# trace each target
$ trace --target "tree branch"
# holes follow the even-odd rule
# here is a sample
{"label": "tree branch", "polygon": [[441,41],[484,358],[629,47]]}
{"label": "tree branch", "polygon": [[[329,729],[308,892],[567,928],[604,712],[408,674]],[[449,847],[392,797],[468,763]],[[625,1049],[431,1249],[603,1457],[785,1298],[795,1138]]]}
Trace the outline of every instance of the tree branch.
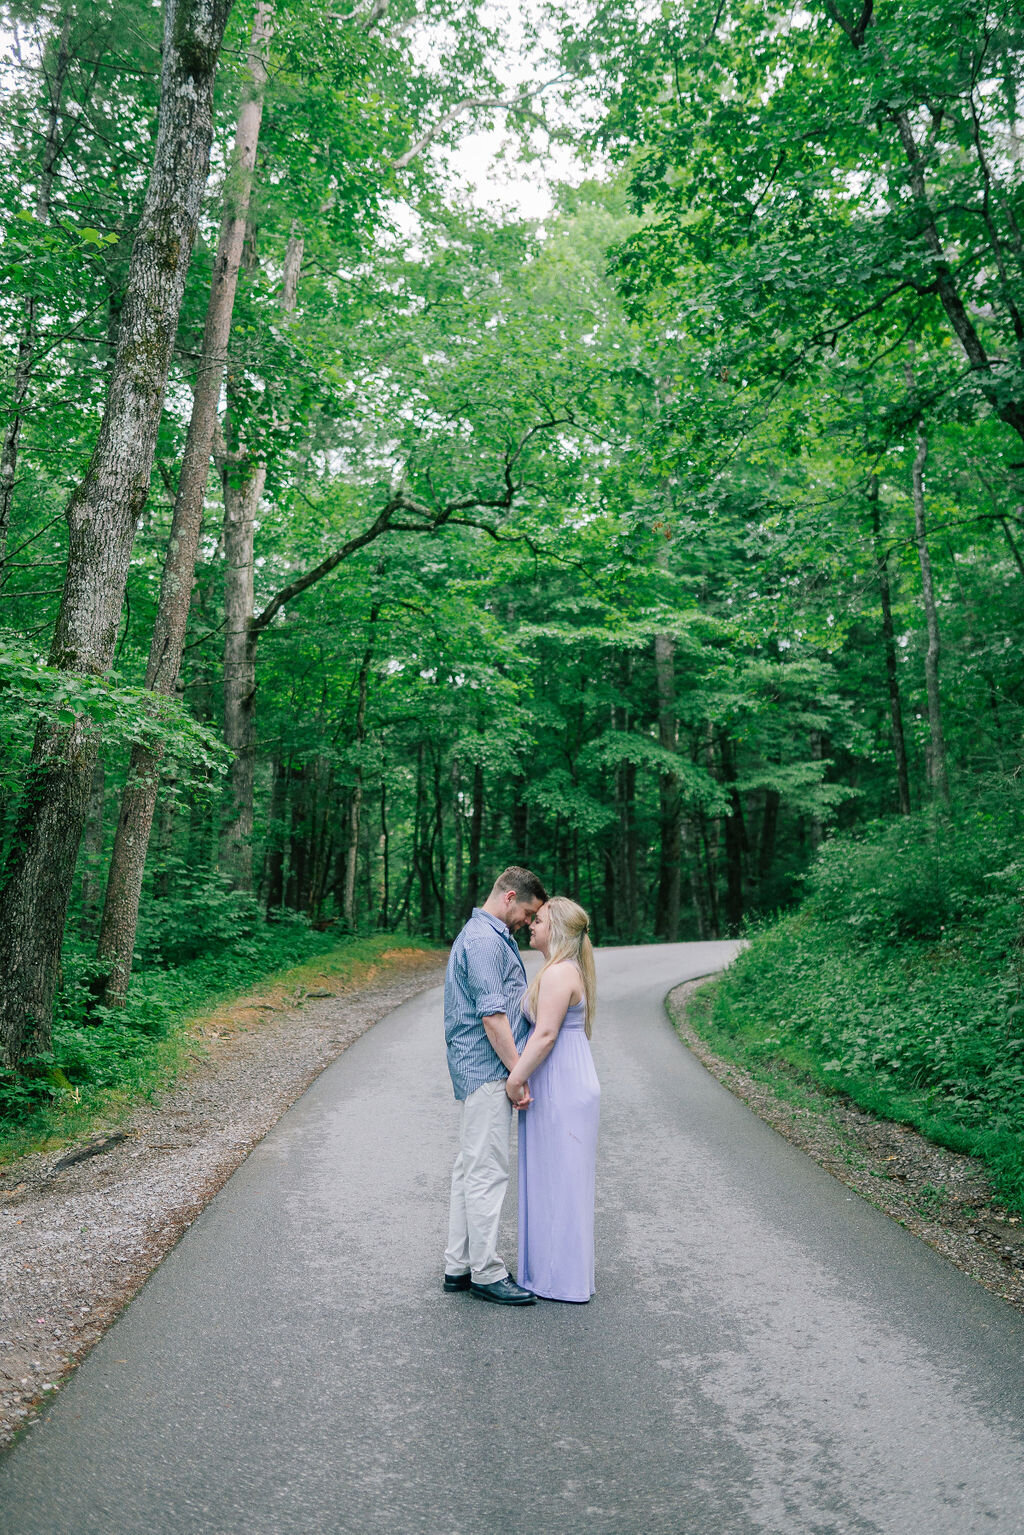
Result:
{"label": "tree branch", "polygon": [[[505,490],[498,496],[471,495],[433,508],[414,498],[402,489],[392,494],[373,522],[314,567],[278,591],[251,623],[251,632],[257,635],[266,629],[283,606],[329,574],[348,557],[389,531],[434,533],[450,522],[461,522],[461,514],[474,509],[508,511],[522,483],[522,478],[514,479],[513,472],[529,442],[539,433],[573,423],[571,413],[563,416],[551,416],[528,429],[505,455],[504,466]],[[404,512],[423,520],[414,523],[396,521],[396,513]]]}
{"label": "tree branch", "polygon": [[446,113],[401,155],[390,162],[394,170],[403,170],[452,125],[467,113],[475,109],[488,108],[500,109],[527,116],[534,115],[528,105],[531,100],[557,81],[553,80],[533,87],[521,89],[514,97],[473,97],[462,100]]}

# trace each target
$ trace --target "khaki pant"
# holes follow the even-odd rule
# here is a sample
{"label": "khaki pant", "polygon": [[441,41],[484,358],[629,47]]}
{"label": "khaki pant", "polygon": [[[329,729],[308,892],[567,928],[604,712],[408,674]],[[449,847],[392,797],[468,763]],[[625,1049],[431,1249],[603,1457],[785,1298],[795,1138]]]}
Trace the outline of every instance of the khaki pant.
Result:
{"label": "khaki pant", "polygon": [[497,1254],[499,1221],[509,1179],[510,1123],[513,1108],[502,1081],[484,1083],[461,1103],[460,1147],[452,1174],[448,1244],[445,1256],[445,1273],[463,1274],[470,1270],[474,1283],[491,1284],[506,1277],[508,1270]]}

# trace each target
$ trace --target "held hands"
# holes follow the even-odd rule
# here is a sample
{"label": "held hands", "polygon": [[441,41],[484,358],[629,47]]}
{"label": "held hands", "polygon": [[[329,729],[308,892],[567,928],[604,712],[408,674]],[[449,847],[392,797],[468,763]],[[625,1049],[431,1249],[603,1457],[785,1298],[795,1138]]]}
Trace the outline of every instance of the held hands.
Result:
{"label": "held hands", "polygon": [[527,1083],[513,1083],[511,1076],[506,1082],[505,1087],[506,1093],[513,1105],[521,1110],[526,1109],[532,1101]]}

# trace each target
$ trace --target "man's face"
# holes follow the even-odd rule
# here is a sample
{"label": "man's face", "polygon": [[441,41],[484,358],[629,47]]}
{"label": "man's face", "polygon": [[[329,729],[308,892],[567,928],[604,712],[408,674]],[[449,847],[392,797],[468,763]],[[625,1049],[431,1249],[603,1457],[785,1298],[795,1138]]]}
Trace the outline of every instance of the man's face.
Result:
{"label": "man's face", "polygon": [[537,899],[523,901],[515,900],[515,892],[507,892],[512,898],[506,919],[510,931],[515,932],[530,924],[543,903]]}

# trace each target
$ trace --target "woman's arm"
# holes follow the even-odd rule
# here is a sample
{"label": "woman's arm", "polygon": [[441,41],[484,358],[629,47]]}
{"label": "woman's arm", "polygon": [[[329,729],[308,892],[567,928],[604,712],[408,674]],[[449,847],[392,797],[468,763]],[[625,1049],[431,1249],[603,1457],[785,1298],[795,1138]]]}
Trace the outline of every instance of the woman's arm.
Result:
{"label": "woman's arm", "polygon": [[579,977],[574,965],[567,961],[551,967],[542,978],[539,993],[536,1025],[506,1083],[506,1091],[512,1102],[516,1103],[529,1075],[549,1054],[557,1038],[574,992],[579,989]]}

